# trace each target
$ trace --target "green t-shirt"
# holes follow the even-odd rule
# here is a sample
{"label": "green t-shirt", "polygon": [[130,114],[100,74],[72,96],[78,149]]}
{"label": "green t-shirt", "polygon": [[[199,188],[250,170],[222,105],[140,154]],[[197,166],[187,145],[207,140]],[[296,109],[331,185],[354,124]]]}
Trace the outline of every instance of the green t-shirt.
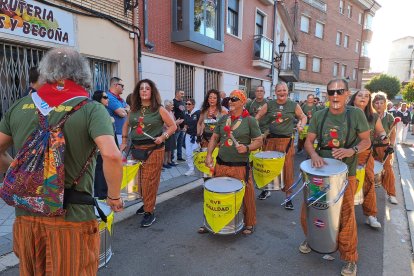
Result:
{"label": "green t-shirt", "polygon": [[307,117],[307,123],[308,125],[312,117],[319,109],[316,105],[308,106],[306,103],[301,106],[302,110]]}
{"label": "green t-shirt", "polygon": [[[259,111],[260,111],[263,106],[263,105],[267,103],[267,101],[268,100],[264,99],[260,102],[257,102],[255,98],[253,101],[249,101],[246,105],[246,108],[252,117],[255,117],[258,112]],[[265,117],[264,117],[259,120],[259,127],[263,134],[266,129],[266,122]]]}
{"label": "green t-shirt", "polygon": [[379,115],[377,113],[373,113],[373,118],[371,122],[368,121],[369,126],[370,130],[370,139],[372,143],[374,141],[375,133],[375,128],[378,118],[379,120]]}
{"label": "green t-shirt", "polygon": [[[224,115],[218,122],[213,132],[220,135],[220,143],[218,157],[219,155],[220,159],[226,162],[247,162],[249,157],[249,153],[238,153],[236,148],[234,144],[228,136],[224,129],[230,120],[229,115]],[[261,136],[261,132],[257,122],[254,117],[248,116],[247,117],[238,119],[232,122],[231,121],[232,134],[239,144],[249,145],[252,139],[256,138]],[[229,140],[229,146],[225,141]]]}
{"label": "green t-shirt", "polygon": [[[95,101],[87,104],[73,114],[65,123],[63,131],[66,143],[65,152],[65,188],[70,188],[86,162],[89,155],[95,146],[94,138],[104,135],[114,135],[111,119],[107,111],[103,105]],[[8,110],[0,124],[0,132],[10,136],[13,138],[14,147],[18,150],[23,146],[26,140],[30,135],[38,126],[38,117],[36,113],[36,108],[30,95],[19,100]],[[68,221],[85,221],[96,219],[93,206],[69,204],[67,207],[67,211],[65,219]],[[76,187],[76,190],[93,194],[93,186],[95,171],[96,160],[94,157]],[[48,120],[50,125],[54,125],[74,106],[83,100],[84,99],[73,99],[57,107],[49,113]],[[35,214],[16,208],[16,216],[37,216]]]}
{"label": "green t-shirt", "polygon": [[[351,148],[359,143],[358,134],[369,130],[369,126],[366,117],[362,110],[351,106],[347,106],[346,111],[341,114],[335,115],[329,112],[329,109],[324,109],[315,113],[310,122],[308,133],[315,133],[321,148],[342,148],[344,147]],[[358,159],[356,154],[351,157],[345,158],[342,161],[347,164],[349,171],[349,176],[355,176],[357,163]],[[332,150],[319,149],[318,153],[321,157],[332,158]],[[349,113],[350,125],[350,129],[348,129],[348,118],[347,113]],[[318,136],[322,127],[322,137]],[[350,131],[348,138],[348,141],[346,141],[348,131]],[[322,119],[326,116],[325,120]]]}
{"label": "green t-shirt", "polygon": [[[383,127],[387,135],[391,134],[390,133],[391,127],[393,125],[394,121],[394,117],[391,113],[385,112],[384,116],[381,120]],[[375,138],[374,144],[382,144],[382,141],[380,141],[379,136],[376,140]],[[378,116],[379,118],[379,115]]]}
{"label": "green t-shirt", "polygon": [[205,128],[204,126],[203,134],[212,135],[216,126],[217,123],[220,119],[223,116],[221,112],[219,111],[215,114],[210,115],[208,111],[209,110],[205,111],[203,116],[204,120],[203,119],[204,124]]}
{"label": "green t-shirt", "polygon": [[139,122],[139,118],[143,116],[143,122],[140,122],[143,131],[148,134],[155,138],[162,134],[163,128],[164,123],[160,114],[159,110],[152,112],[149,108],[142,112],[141,111],[135,112],[131,112],[129,116],[129,125],[131,128],[131,140],[146,140],[151,139],[143,134],[138,134],[136,131]]}
{"label": "green t-shirt", "polygon": [[276,100],[272,100],[268,101],[267,106],[267,112],[265,116],[266,117],[265,121],[270,133],[273,134],[288,136],[290,137],[292,135],[294,127],[295,111],[298,104],[288,99],[286,103],[282,105],[283,104],[278,104]]}

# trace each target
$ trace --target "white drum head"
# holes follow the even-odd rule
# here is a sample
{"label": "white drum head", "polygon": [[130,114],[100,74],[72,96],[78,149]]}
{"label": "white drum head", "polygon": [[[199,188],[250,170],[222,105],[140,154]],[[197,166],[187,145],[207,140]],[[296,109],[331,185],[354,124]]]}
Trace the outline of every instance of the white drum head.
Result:
{"label": "white drum head", "polygon": [[347,165],[341,161],[335,159],[329,158],[323,158],[324,160],[327,164],[320,168],[313,168],[311,165],[311,159],[306,160],[301,163],[300,168],[300,169],[306,173],[314,175],[323,176],[329,176],[341,174],[348,171]]}
{"label": "white drum head", "polygon": [[243,183],[239,180],[234,178],[228,177],[216,177],[210,179],[205,182],[204,187],[209,191],[217,193],[231,193],[236,192],[242,189],[243,187]]}
{"label": "white drum head", "polygon": [[383,169],[383,164],[380,162],[375,160],[374,163],[374,175],[381,173],[381,172]]}
{"label": "white drum head", "polygon": [[281,158],[286,155],[285,154],[281,152],[273,151],[262,151],[255,154],[256,159],[257,158],[266,159],[277,159]]}
{"label": "white drum head", "polygon": [[[112,211],[111,209],[105,202],[99,201],[98,200],[98,204],[100,208],[104,213],[107,217]],[[96,207],[94,207],[95,214],[98,218],[99,216],[99,215],[97,211]]]}

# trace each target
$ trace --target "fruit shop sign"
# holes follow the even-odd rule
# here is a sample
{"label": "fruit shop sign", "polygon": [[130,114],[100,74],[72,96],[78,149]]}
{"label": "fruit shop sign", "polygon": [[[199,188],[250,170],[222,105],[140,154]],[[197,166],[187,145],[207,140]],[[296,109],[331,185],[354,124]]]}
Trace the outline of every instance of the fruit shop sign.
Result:
{"label": "fruit shop sign", "polygon": [[31,0],[22,1],[18,0],[0,0],[0,33],[6,33],[33,39],[62,44],[68,46],[74,46],[75,42],[74,35],[74,19],[72,14],[46,5],[40,4]]}

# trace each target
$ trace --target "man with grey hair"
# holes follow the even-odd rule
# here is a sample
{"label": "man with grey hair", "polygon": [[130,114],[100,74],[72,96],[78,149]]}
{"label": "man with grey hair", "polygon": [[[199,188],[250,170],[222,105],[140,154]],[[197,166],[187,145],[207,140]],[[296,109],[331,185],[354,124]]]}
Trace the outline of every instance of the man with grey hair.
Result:
{"label": "man with grey hair", "polygon": [[[75,107],[75,111],[67,119],[62,131],[66,145],[64,159],[64,203],[65,215],[52,217],[32,212],[25,209],[15,208],[16,218],[13,229],[13,245],[14,251],[20,262],[20,275],[66,275],[69,270],[72,275],[96,275],[98,267],[99,253],[99,229],[92,201],[93,178],[96,160],[92,158],[97,146],[103,159],[103,168],[108,187],[108,197],[106,202],[113,211],[117,212],[123,210],[123,203],[120,197],[120,187],[122,180],[122,167],[121,154],[117,147],[113,138],[113,130],[110,117],[102,104],[88,100],[89,93],[85,89],[90,87],[92,78],[88,62],[77,52],[68,48],[50,50],[44,57],[39,66],[41,86],[37,92],[20,99],[8,110],[0,124],[0,172],[4,172],[12,161],[6,150],[13,145],[19,152],[34,131],[39,129],[40,120],[47,122],[50,126],[54,126],[59,122]],[[44,184],[44,189],[36,193],[40,195],[46,195],[50,192]],[[28,197],[33,198],[32,194],[27,190]],[[63,197],[62,193],[55,193],[56,196]],[[41,154],[37,153],[34,160]]]}
{"label": "man with grey hair", "polygon": [[128,113],[130,109],[129,105],[125,101],[121,96],[122,95],[124,88],[123,80],[117,77],[113,77],[110,81],[110,87],[108,93],[108,104],[107,109],[110,115],[110,116],[114,118],[115,130],[119,146],[122,142],[122,128],[124,123],[127,118]]}

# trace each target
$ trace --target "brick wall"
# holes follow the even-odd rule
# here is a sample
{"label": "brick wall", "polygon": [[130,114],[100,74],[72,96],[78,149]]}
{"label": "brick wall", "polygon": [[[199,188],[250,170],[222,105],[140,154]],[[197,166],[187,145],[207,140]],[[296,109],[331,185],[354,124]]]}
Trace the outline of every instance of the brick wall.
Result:
{"label": "brick wall", "polygon": [[[253,54],[253,39],[255,27],[255,19],[256,7],[267,15],[267,29],[266,36],[272,39],[273,6],[266,6],[256,0],[244,0],[242,40],[226,33],[225,30],[225,44],[223,53],[217,53],[207,54],[187,47],[172,43],[170,38],[172,29],[171,27],[172,15],[172,1],[160,0],[153,0],[148,2],[149,15],[148,25],[149,31],[149,40],[155,44],[155,48],[151,53],[183,61],[214,68],[221,70],[235,72],[241,75],[247,75],[262,79],[269,79],[265,76],[271,71],[268,69],[257,69],[252,66]],[[139,17],[140,19],[139,25],[143,34],[143,11],[140,5]],[[148,52],[144,45],[143,51]],[[225,9],[225,18],[227,13]],[[228,22],[226,18],[224,22]],[[224,8],[227,9],[227,4]]]}

